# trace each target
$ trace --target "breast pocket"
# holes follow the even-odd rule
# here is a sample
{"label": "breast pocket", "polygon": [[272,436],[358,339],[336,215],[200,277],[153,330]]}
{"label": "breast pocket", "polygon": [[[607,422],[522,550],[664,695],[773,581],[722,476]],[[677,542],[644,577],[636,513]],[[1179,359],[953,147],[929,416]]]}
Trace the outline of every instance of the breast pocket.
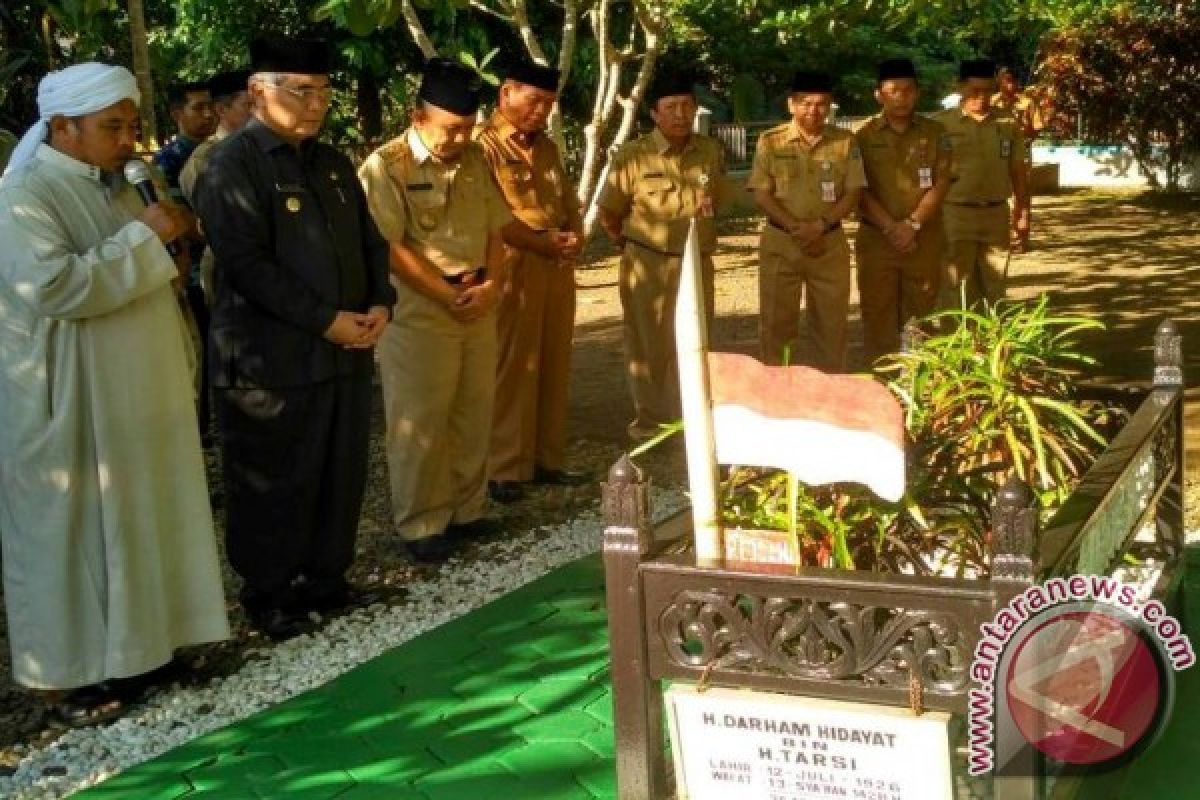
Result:
{"label": "breast pocket", "polygon": [[786,198],[799,178],[797,163],[792,159],[776,160],[772,165],[770,171],[771,179],[774,186],[774,196],[781,198]]}
{"label": "breast pocket", "polygon": [[422,186],[418,188],[407,188],[406,193],[406,200],[411,213],[412,221],[419,230],[428,233],[439,227],[443,222],[446,203],[446,198],[443,192],[431,186]]}
{"label": "breast pocket", "polygon": [[639,179],[636,196],[639,205],[645,210],[651,212],[662,212],[668,209],[675,187],[673,181],[664,175],[656,175],[652,176],[644,176]]}
{"label": "breast pocket", "polygon": [[513,205],[522,207],[532,204],[536,200],[532,169],[523,163],[501,165],[497,170],[497,176],[500,187],[507,200]]}
{"label": "breast pocket", "polygon": [[313,201],[308,191],[304,186],[297,184],[279,184],[276,186],[275,201],[278,216],[286,221],[297,220]]}

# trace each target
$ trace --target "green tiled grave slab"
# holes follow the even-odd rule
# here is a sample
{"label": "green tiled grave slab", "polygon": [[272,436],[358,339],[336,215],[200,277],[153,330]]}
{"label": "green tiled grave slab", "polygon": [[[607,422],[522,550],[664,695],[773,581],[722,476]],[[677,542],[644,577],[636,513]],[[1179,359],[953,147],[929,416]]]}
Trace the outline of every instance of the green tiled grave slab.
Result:
{"label": "green tiled grave slab", "polygon": [[75,796],[87,800],[162,800],[214,798],[285,798],[300,800],[449,800],[495,796],[549,800],[591,800],[615,798],[602,564],[597,556],[565,566],[523,588],[354,669],[329,684],[202,737]]}
{"label": "green tiled grave slab", "polygon": [[[293,800],[478,800],[482,797],[548,800],[616,800],[602,567],[597,556],[564,567],[523,588],[365,664],[325,686],[198,739],[76,796],[85,800],[229,800],[279,798]],[[1200,761],[1200,666],[1179,675],[1176,709],[1166,735],[1136,765],[1123,783],[1112,782],[1110,797],[1128,800],[1191,796],[1193,765]],[[1200,567],[1192,565],[1188,578],[1188,630],[1200,650]]]}

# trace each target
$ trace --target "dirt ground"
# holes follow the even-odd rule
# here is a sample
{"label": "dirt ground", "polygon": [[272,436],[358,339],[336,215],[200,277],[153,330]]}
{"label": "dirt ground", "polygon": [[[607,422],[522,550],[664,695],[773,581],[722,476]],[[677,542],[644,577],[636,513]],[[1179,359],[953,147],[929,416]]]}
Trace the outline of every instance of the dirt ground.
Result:
{"label": "dirt ground", "polygon": [[[1036,198],[1033,251],[1014,257],[1010,272],[1016,295],[1031,296],[1046,290],[1061,309],[1098,315],[1109,327],[1086,343],[1101,362],[1098,378],[1136,380],[1150,376],[1152,331],[1166,315],[1176,319],[1184,333],[1188,386],[1200,379],[1200,269],[1200,200],[1189,198],[1167,202],[1144,196],[1077,193]],[[591,471],[597,483],[576,490],[538,490],[524,504],[496,511],[511,531],[562,522],[598,500],[598,481],[627,445],[624,430],[633,412],[625,383],[621,346],[621,317],[616,284],[616,254],[606,242],[600,239],[592,246],[587,268],[580,270],[572,393],[570,459],[573,467]],[[717,324],[711,339],[717,348],[754,353],[757,341],[757,236],[761,220],[745,217],[722,221],[717,268]],[[419,568],[409,562],[390,535],[386,472],[381,443],[382,412],[377,398],[369,486],[360,528],[359,557],[351,577],[364,583],[404,585]],[[40,703],[11,683],[8,672],[6,631],[0,620],[0,770],[11,769],[26,747],[55,737]],[[246,629],[238,608],[231,604],[236,640],[187,655],[194,672],[187,680],[201,683],[238,668],[247,650],[265,643]],[[681,485],[685,472],[680,446],[662,447],[643,460],[654,482]],[[861,367],[861,325],[855,292],[850,300],[851,367]],[[210,453],[210,486],[219,488],[219,463]],[[1200,404],[1192,404],[1188,419],[1200,429]],[[235,597],[236,580],[227,572],[228,596]],[[1191,492],[1193,508],[1200,506],[1200,486]],[[216,488],[213,501],[220,517],[220,489]],[[1200,445],[1200,436],[1192,436],[1189,451]],[[1193,513],[1188,527],[1196,528],[1200,515]],[[794,357],[804,361],[805,348]]]}

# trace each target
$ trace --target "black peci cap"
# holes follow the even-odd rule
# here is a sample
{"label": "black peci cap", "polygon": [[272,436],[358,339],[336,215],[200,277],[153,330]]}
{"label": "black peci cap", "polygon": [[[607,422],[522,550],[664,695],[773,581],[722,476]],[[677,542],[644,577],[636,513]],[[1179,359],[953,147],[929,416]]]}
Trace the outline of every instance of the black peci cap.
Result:
{"label": "black peci cap", "polygon": [[645,99],[649,106],[654,107],[660,98],[680,95],[690,95],[695,96],[695,86],[697,82],[697,76],[692,70],[669,70],[657,72],[646,93]]}
{"label": "black peci cap", "polygon": [[331,51],[327,42],[319,39],[281,38],[258,38],[250,44],[251,67],[254,73],[267,72],[325,75],[330,74]]}
{"label": "black peci cap", "polygon": [[973,78],[995,79],[996,75],[996,65],[994,61],[990,59],[974,59],[961,61],[959,69],[959,79],[964,81]]}
{"label": "black peci cap", "polygon": [[834,82],[832,76],[825,72],[801,70],[795,73],[790,84],[790,92],[795,93],[832,93],[834,89]]}
{"label": "black peci cap", "polygon": [[211,78],[208,83],[208,87],[214,100],[222,100],[233,97],[239,93],[247,90],[249,78],[251,74],[249,70],[237,70],[219,73]]}
{"label": "black peci cap", "polygon": [[479,107],[481,99],[482,80],[478,72],[464,64],[447,58],[435,58],[428,61],[424,67],[421,85],[417,95],[419,99],[448,112],[462,116],[474,115]]}
{"label": "black peci cap", "polygon": [[505,73],[505,79],[513,81],[547,91],[558,92],[561,73],[558,69],[521,59],[510,64]]}
{"label": "black peci cap", "polygon": [[877,78],[878,84],[888,80],[903,79],[917,80],[917,73],[913,62],[908,58],[887,59],[878,65]]}

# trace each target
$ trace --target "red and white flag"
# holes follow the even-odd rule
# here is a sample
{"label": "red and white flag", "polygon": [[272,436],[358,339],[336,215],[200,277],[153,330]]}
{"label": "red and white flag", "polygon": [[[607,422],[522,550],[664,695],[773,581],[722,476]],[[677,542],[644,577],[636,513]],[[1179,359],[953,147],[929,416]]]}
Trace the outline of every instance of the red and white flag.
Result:
{"label": "red and white flag", "polygon": [[885,500],[899,501],[905,490],[905,434],[903,410],[891,391],[871,378],[848,375],[831,375],[803,366],[771,367],[743,354],[709,352],[707,356],[716,457],[717,463],[774,467],[791,472],[800,482],[812,486],[838,482],[858,482]]}

